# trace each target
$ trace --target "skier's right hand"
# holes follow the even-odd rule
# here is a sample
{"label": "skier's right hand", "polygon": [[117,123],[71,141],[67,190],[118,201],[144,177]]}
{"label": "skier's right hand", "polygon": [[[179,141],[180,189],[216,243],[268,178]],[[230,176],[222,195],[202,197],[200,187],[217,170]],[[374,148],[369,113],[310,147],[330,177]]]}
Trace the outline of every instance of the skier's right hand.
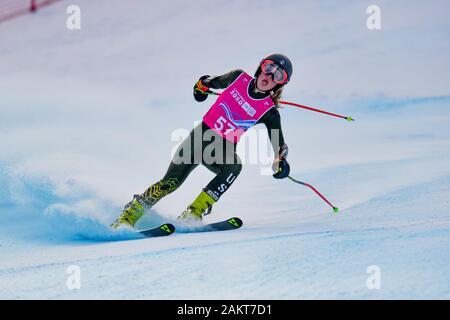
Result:
{"label": "skier's right hand", "polygon": [[194,97],[197,102],[202,102],[206,100],[208,96],[207,92],[208,93],[211,92],[208,87],[203,84],[202,81],[203,80],[210,77],[209,75],[204,75],[195,83],[193,93]]}

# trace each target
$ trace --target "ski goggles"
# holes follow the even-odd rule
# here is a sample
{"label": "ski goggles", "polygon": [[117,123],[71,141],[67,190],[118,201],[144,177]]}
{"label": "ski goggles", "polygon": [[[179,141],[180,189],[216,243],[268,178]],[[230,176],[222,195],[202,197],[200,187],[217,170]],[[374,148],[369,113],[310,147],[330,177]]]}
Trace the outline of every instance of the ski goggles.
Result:
{"label": "ski goggles", "polygon": [[286,71],[273,61],[271,60],[263,60],[261,63],[261,69],[263,73],[267,75],[271,73],[274,82],[278,84],[284,84],[288,82],[288,75]]}

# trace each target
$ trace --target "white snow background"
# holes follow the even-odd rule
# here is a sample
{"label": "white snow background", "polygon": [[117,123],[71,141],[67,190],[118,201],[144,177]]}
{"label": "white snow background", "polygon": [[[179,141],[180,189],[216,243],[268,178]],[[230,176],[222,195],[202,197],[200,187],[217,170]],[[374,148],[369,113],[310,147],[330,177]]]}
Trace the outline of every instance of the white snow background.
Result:
{"label": "white snow background", "polygon": [[[159,1],[80,0],[63,1],[32,14],[0,24],[0,299],[80,299],[84,298],[215,299],[450,299],[450,41],[449,1],[376,1],[381,8],[382,30],[371,31],[366,28],[367,8],[373,1],[327,1],[233,0]],[[281,111],[283,131],[290,150],[292,176],[312,184],[342,210],[336,214],[310,190],[287,180],[279,181],[260,173],[262,165],[246,164],[236,182],[215,207],[207,223],[239,215],[245,226],[238,231],[209,233],[178,233],[167,238],[139,239],[128,231],[113,233],[107,227],[134,193],[140,193],[163,176],[176,143],[170,136],[178,128],[190,130],[214,101],[214,96],[200,104],[192,99],[192,85],[203,74],[221,74],[238,67],[252,74],[263,56],[275,52],[286,53],[294,63],[294,74],[284,93],[284,99],[355,117],[355,123],[287,106]],[[144,227],[178,216],[214,175],[199,166],[180,189],[160,202],[140,224]],[[66,29],[67,7],[73,3],[81,7],[81,30]],[[67,268],[73,264],[81,268],[81,289],[69,291]],[[372,291],[367,287],[369,265],[380,267],[380,288]]]}

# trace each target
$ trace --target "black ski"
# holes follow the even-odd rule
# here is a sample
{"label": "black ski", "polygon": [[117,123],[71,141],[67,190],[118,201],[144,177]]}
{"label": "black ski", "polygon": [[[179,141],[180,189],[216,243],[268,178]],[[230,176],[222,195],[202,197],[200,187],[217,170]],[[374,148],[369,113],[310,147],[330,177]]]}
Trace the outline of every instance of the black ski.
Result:
{"label": "black ski", "polygon": [[204,232],[219,231],[223,231],[239,229],[243,225],[243,221],[239,218],[238,217],[234,217],[232,218],[218,222],[204,225],[194,229],[193,232]]}
{"label": "black ski", "polygon": [[167,236],[173,234],[175,231],[175,226],[169,223],[167,223],[157,227],[145,230],[144,230],[138,232],[146,237],[158,237]]}
{"label": "black ski", "polygon": [[[223,231],[239,229],[243,224],[242,220],[238,217],[234,217],[229,219],[222,221],[214,223],[198,226],[187,232],[204,232]],[[169,223],[167,223],[157,227],[145,230],[139,231],[138,232],[146,237],[159,237],[171,235],[176,231],[175,226]],[[186,232],[185,230],[181,232]]]}

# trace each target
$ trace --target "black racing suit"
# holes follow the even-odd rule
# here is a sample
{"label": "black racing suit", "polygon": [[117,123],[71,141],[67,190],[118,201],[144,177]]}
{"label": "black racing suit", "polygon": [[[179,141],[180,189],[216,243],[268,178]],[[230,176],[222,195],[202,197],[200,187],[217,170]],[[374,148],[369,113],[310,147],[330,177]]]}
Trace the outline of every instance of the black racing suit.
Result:
{"label": "black racing suit", "polygon": [[[141,196],[148,204],[152,206],[166,195],[174,191],[181,185],[196,166],[202,164],[216,175],[208,184],[204,190],[217,201],[224,192],[228,189],[238,176],[242,168],[241,160],[236,153],[236,144],[221,137],[203,122],[192,130],[189,136],[185,139],[177,150],[164,177],[158,182],[148,188]],[[256,124],[264,123],[268,130],[269,135],[275,155],[279,155],[280,147],[287,151],[283,136],[281,129],[280,116],[277,108],[270,108]],[[228,87],[244,71],[237,69],[222,75],[212,77],[202,80],[203,84],[212,89],[223,89]],[[252,98],[259,99],[267,97],[270,93],[262,93],[255,90],[255,79],[250,82],[249,94]],[[205,155],[213,143],[219,143],[220,148],[211,148],[211,158],[206,159]],[[278,137],[272,137],[272,130],[278,130]],[[208,138],[201,139],[207,135]]]}

